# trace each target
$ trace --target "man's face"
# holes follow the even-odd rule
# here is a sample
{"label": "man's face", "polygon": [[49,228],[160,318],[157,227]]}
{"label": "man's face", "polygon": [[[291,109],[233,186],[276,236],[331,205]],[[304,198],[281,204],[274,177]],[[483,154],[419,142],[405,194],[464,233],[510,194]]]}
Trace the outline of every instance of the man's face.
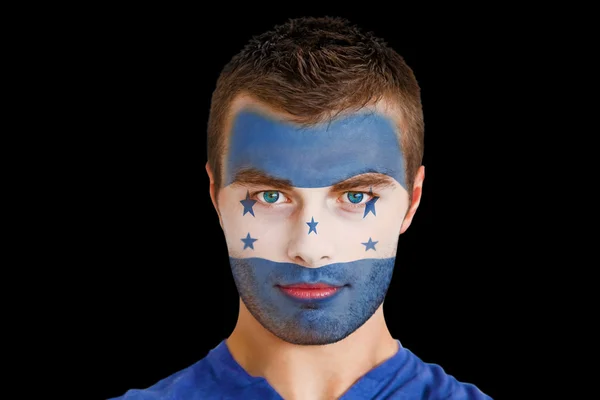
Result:
{"label": "man's face", "polygon": [[273,112],[258,111],[254,108],[242,107],[233,114],[224,169],[224,185],[219,194],[218,204],[229,253],[233,276],[242,301],[255,319],[276,336],[289,343],[310,345],[334,343],[345,338],[365,323],[382,304],[392,277],[400,228],[408,206],[408,193],[405,187],[404,159],[400,148],[395,124],[388,116],[375,110],[360,112],[307,128],[286,121]]}

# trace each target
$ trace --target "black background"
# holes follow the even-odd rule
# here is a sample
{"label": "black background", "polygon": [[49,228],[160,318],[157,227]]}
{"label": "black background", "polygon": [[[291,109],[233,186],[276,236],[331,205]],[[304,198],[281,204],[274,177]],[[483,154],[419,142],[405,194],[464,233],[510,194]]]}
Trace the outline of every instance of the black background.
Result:
{"label": "black background", "polygon": [[492,397],[500,396],[508,376],[503,364],[511,357],[507,342],[520,324],[508,308],[511,299],[503,285],[507,275],[519,275],[519,263],[532,256],[528,250],[530,227],[522,216],[529,206],[521,200],[520,170],[515,161],[524,158],[524,147],[516,146],[533,138],[516,138],[514,70],[521,68],[516,41],[509,24],[500,14],[456,8],[419,10],[401,6],[394,12],[377,7],[311,9],[272,13],[272,7],[254,5],[232,6],[210,10],[145,9],[100,11],[94,17],[92,30],[84,17],[78,23],[87,33],[72,49],[77,59],[72,72],[83,79],[74,92],[74,114],[82,122],[73,153],[64,160],[66,182],[72,184],[70,239],[61,248],[80,269],[69,277],[76,280],[77,302],[69,301],[77,328],[70,335],[86,339],[77,369],[95,369],[79,382],[100,399],[119,395],[131,388],[145,388],[198,360],[230,334],[237,318],[238,299],[228,263],[225,241],[209,196],[206,162],[205,134],[211,95],[220,70],[250,37],[294,16],[341,15],[382,37],[405,58],[421,85],[426,131],[424,166],[426,171],[422,202],[409,230],[400,237],[397,266],[384,308],[390,332],[425,362],[437,363],[458,380],[473,383]]}

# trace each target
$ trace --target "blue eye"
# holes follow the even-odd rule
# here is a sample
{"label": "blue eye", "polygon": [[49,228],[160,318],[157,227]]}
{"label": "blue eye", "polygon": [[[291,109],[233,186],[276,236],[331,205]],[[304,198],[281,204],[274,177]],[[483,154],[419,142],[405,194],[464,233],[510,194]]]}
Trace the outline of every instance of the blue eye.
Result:
{"label": "blue eye", "polygon": [[275,203],[279,198],[279,192],[273,191],[265,191],[263,194],[263,198],[266,202],[271,203]]}
{"label": "blue eye", "polygon": [[364,196],[364,194],[360,192],[348,192],[347,196],[350,201],[351,202],[356,204],[361,202],[363,200]]}

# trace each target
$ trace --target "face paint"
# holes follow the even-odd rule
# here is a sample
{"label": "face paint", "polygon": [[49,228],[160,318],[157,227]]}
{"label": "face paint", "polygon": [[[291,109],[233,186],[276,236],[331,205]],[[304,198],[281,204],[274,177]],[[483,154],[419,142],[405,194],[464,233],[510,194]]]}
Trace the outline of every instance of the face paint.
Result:
{"label": "face paint", "polygon": [[256,202],[256,200],[251,200],[250,196],[248,191],[245,199],[240,201],[240,202],[244,207],[243,215],[244,215],[249,212],[252,216],[255,216],[253,210],[253,206]]}
{"label": "face paint", "polygon": [[[230,262],[238,291],[246,306],[260,323],[277,336],[288,342],[299,344],[329,344],[347,337],[365,322],[376,310],[383,301],[392,276],[394,265],[394,258],[376,259],[363,259],[345,263],[330,264],[319,268],[306,268],[293,263],[279,263],[261,258],[253,258],[237,259],[231,258]],[[276,286],[283,286],[299,282],[306,283],[322,282],[340,288],[333,296],[320,300],[298,300],[284,294]]]}
{"label": "face paint", "polygon": [[303,188],[327,187],[353,176],[369,172],[377,172],[390,176],[405,187],[404,164],[393,122],[379,114],[365,113],[356,114],[331,123],[305,128],[279,122],[250,111],[241,111],[235,119],[230,138],[230,144],[226,172],[226,186],[233,182],[236,172],[249,166],[289,180],[293,186]]}
{"label": "face paint", "polygon": [[[346,337],[365,323],[383,302],[392,277],[399,231],[409,201],[405,188],[404,162],[393,122],[381,114],[360,113],[308,128],[276,120],[253,111],[243,110],[233,119],[225,175],[226,186],[220,192],[219,202],[233,276],[241,298],[249,311],[266,329],[287,342],[306,345],[334,343]],[[315,293],[292,286],[325,284],[329,288],[320,290],[325,295],[301,296],[297,293]]]}
{"label": "face paint", "polygon": [[378,199],[378,197],[372,195],[372,191],[371,190],[370,194],[372,198],[366,203],[365,208],[364,216],[365,218],[370,211],[373,215],[376,215],[375,207],[375,203]]}
{"label": "face paint", "polygon": [[307,224],[309,227],[308,235],[309,234],[312,232],[315,232],[315,234],[317,233],[316,229],[316,225],[319,223],[314,221],[314,216],[312,219],[311,217],[311,222],[307,222]]}

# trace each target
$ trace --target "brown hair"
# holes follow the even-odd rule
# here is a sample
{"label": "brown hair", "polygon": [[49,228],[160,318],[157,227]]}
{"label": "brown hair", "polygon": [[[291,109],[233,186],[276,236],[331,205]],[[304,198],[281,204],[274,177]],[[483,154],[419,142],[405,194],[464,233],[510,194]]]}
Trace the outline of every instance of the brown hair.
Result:
{"label": "brown hair", "polygon": [[313,124],[335,116],[341,112],[356,111],[381,99],[387,100],[400,111],[398,122],[401,147],[404,155],[407,189],[411,196],[415,175],[422,162],[424,143],[424,125],[419,86],[411,69],[400,55],[371,33],[366,33],[345,19],[334,17],[304,17],[293,19],[253,38],[222,70],[212,97],[208,126],[207,150],[209,167],[213,170],[216,199],[222,184],[223,160],[227,145],[225,131],[232,102],[239,95],[248,94],[276,110],[287,113],[296,122],[302,124]]}

